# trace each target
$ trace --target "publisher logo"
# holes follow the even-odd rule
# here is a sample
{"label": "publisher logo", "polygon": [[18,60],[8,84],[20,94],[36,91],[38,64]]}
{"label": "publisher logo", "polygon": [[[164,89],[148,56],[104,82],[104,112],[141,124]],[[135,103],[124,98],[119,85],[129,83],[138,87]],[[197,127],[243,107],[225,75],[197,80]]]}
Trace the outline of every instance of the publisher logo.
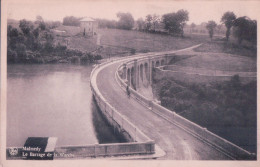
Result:
{"label": "publisher logo", "polygon": [[9,148],[9,152],[11,156],[16,156],[18,153],[18,148]]}

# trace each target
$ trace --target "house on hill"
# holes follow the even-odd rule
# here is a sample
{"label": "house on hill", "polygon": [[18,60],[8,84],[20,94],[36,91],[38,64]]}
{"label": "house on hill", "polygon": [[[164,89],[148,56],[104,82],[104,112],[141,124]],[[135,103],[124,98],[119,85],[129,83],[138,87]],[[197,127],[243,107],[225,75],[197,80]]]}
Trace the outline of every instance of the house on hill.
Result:
{"label": "house on hill", "polygon": [[81,34],[82,32],[84,36],[92,36],[96,34],[97,34],[98,22],[95,20],[91,18],[86,17],[80,20],[80,28]]}

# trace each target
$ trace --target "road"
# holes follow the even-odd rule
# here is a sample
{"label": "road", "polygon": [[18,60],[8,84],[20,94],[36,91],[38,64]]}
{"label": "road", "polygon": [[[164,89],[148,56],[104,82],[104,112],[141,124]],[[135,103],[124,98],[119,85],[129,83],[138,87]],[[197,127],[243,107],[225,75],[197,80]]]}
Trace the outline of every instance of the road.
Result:
{"label": "road", "polygon": [[186,132],[152,112],[150,110],[139,103],[132,98],[129,99],[124,91],[120,87],[117,82],[115,78],[115,73],[119,65],[125,61],[116,61],[109,64],[100,69],[96,76],[96,85],[101,93],[107,101],[121,113],[126,116],[126,118],[139,128],[143,132],[153,140],[154,140],[157,145],[166,152],[166,155],[159,159],[184,160],[226,160],[230,158],[208,145]]}

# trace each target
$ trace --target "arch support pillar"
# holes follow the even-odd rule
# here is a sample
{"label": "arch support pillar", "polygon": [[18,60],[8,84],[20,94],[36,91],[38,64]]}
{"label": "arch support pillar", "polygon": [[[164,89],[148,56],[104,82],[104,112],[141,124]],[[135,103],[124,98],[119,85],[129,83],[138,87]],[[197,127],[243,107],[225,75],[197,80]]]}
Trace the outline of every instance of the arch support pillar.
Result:
{"label": "arch support pillar", "polygon": [[123,79],[127,79],[127,68],[125,62],[123,65]]}
{"label": "arch support pillar", "polygon": [[139,87],[139,70],[137,61],[135,58],[134,63],[134,70],[135,68],[134,72],[135,72],[134,76],[135,80],[135,83],[136,91]]}
{"label": "arch support pillar", "polygon": [[129,68],[127,68],[126,72],[127,70],[126,81],[127,79],[127,84],[130,88],[131,86],[131,69]]}
{"label": "arch support pillar", "polygon": [[167,53],[164,57],[165,61],[165,65],[168,65],[170,60],[170,58],[168,54]]}
{"label": "arch support pillar", "polygon": [[148,68],[149,80],[149,84],[152,84],[152,70],[153,66],[152,68],[152,62],[151,58],[149,58],[148,63]]}

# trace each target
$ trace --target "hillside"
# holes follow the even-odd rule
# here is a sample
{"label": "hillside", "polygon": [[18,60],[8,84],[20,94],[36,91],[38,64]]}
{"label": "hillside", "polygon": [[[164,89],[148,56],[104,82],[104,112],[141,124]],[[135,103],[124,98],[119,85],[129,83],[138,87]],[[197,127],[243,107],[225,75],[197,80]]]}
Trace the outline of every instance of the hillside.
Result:
{"label": "hillside", "polygon": [[56,43],[61,43],[68,44],[68,48],[82,51],[87,52],[94,52],[101,55],[104,59],[110,56],[121,56],[130,55],[138,53],[153,52],[160,51],[175,50],[187,47],[204,42],[208,41],[208,39],[205,35],[199,36],[200,35],[189,36],[184,38],[169,36],[170,35],[155,34],[137,31],[133,31],[116,29],[98,29],[98,34],[92,37],[83,37],[79,32],[78,27],[70,26],[61,26],[54,29],[63,33],[54,33],[55,35]]}
{"label": "hillside", "polygon": [[[255,73],[257,69],[256,58],[251,56],[221,53],[220,49],[217,53],[207,52],[191,52],[189,56],[187,53],[177,53],[174,60],[170,63],[173,65],[168,67],[167,70],[177,70],[182,73],[179,75],[174,74],[169,77],[154,77],[153,84],[153,89],[155,94],[160,101],[162,105],[169,109],[202,126],[232,142],[252,152],[256,152],[256,122],[257,104],[256,99],[257,85],[256,78],[242,78],[237,75],[223,80],[214,75],[209,75],[211,71],[219,70],[225,72],[236,72]],[[207,44],[199,49],[207,49]],[[209,76],[203,78],[198,73]],[[155,76],[163,76],[161,73]]]}

